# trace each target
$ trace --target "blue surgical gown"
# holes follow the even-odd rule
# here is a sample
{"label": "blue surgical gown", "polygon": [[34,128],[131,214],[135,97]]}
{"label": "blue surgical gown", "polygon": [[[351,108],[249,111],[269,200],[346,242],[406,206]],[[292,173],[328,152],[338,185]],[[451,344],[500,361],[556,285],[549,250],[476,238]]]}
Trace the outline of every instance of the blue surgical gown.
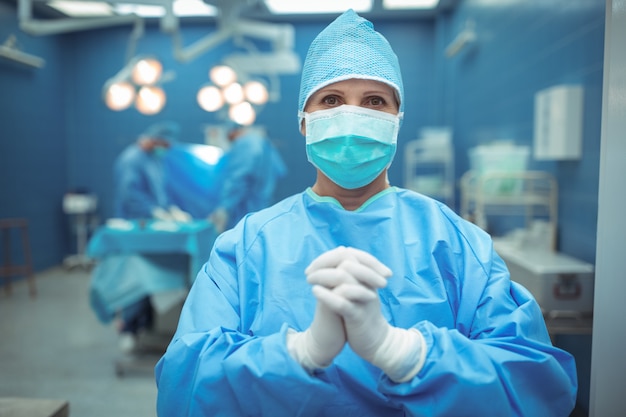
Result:
{"label": "blue surgical gown", "polygon": [[[376,417],[413,416],[568,416],[575,403],[577,384],[575,361],[570,354],[552,346],[539,306],[526,289],[512,282],[503,260],[494,252],[491,237],[438,202],[414,192],[392,187],[373,197],[357,211],[346,211],[332,198],[316,196],[311,189],[243,219],[235,228],[220,235],[206,264],[199,273],[184,306],[176,334],[156,368],[158,391],[157,407],[159,416],[341,416]],[[426,339],[427,353],[424,368],[410,381],[398,384],[391,381],[381,370],[358,357],[347,344],[329,367],[308,374],[287,352],[285,336],[289,327],[302,331],[309,327],[317,304],[303,271],[315,257],[340,245],[356,247],[372,254],[394,271],[387,287],[379,291],[383,315],[395,327],[420,329]]]}
{"label": "blue surgical gown", "polygon": [[189,214],[195,219],[206,219],[218,205],[223,181],[222,171],[227,159],[223,157],[223,151],[219,148],[207,145],[182,143],[177,142],[172,144],[163,158],[163,168],[167,194],[172,204]]}
{"label": "blue surgical gown", "polygon": [[115,216],[128,219],[153,218],[152,211],[158,207],[167,209],[170,203],[166,190],[162,161],[159,156],[143,150],[136,144],[132,144],[124,150],[116,160],[114,167],[114,177],[116,189],[115,196]]}
{"label": "blue surgical gown", "polygon": [[222,191],[219,205],[229,213],[227,228],[233,227],[244,215],[267,207],[271,204],[275,187],[278,180],[286,175],[286,167],[279,153],[267,138],[255,132],[247,132],[234,141],[227,155],[227,160],[224,166]]}

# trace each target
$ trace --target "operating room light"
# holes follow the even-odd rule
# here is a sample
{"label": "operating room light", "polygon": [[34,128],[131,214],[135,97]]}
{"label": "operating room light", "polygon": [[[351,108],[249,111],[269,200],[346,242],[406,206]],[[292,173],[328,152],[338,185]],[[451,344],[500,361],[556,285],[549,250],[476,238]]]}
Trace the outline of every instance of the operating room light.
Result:
{"label": "operating room light", "polygon": [[223,93],[225,101],[231,105],[241,103],[244,99],[244,92],[242,86],[238,83],[233,83],[224,88]]}
{"label": "operating room light", "polygon": [[224,99],[221,90],[215,86],[211,85],[202,87],[197,94],[197,99],[198,103],[202,109],[209,112],[213,112],[219,110],[224,104]]}
{"label": "operating room light", "polygon": [[135,104],[138,111],[146,115],[152,115],[161,111],[165,104],[166,98],[164,91],[160,87],[152,86],[144,86],[139,90]]}
{"label": "operating room light", "polygon": [[255,121],[256,117],[256,113],[252,106],[249,102],[245,102],[245,101],[230,107],[229,111],[229,115],[230,119],[239,124],[245,126],[249,126]]}
{"label": "operating room light", "polygon": [[146,58],[138,61],[133,68],[132,74],[132,78],[135,83],[139,85],[151,85],[158,81],[162,73],[162,64],[157,60],[153,58]]}
{"label": "operating room light", "polygon": [[111,85],[106,91],[105,100],[106,106],[115,111],[119,111],[127,109],[132,103],[135,98],[135,89],[129,82],[118,82]]}
{"label": "operating room light", "polygon": [[256,118],[256,111],[253,105],[264,105],[268,100],[269,94],[265,84],[256,80],[248,80],[243,86],[237,82],[238,74],[230,67],[226,65],[219,65],[212,68],[209,72],[209,77],[213,84],[209,84],[201,87],[197,94],[197,99],[198,103],[202,109],[209,112],[213,112],[219,110],[227,104],[228,108],[227,114],[229,119],[241,125],[247,126],[252,124]]}
{"label": "operating room light", "polygon": [[224,87],[229,85],[236,81],[237,77],[234,70],[228,66],[224,65],[219,65],[212,68],[209,73],[209,76],[212,82],[216,84],[217,86]]}
{"label": "operating room light", "polygon": [[167,81],[171,80],[173,76],[171,72],[163,74],[163,66],[156,58],[148,56],[138,56],[128,61],[126,65],[114,76],[106,82],[103,88],[103,98],[107,107],[115,111],[120,111],[129,108],[134,102],[134,106],[137,110],[146,115],[154,115],[162,110],[166,102],[166,93],[160,86]]}
{"label": "operating room light", "polygon": [[246,99],[253,104],[261,105],[266,103],[268,101],[269,95],[268,91],[264,84],[258,81],[253,80],[245,83],[243,87]]}

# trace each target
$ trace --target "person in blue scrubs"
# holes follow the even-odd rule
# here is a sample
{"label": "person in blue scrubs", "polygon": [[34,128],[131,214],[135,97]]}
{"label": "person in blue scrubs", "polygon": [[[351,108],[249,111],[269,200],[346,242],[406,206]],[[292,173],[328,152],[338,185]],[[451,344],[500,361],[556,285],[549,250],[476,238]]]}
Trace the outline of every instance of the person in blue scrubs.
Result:
{"label": "person in blue scrubs", "polygon": [[318,169],[313,186],[266,209],[247,216],[217,238],[208,261],[199,272],[184,306],[175,336],[155,369],[158,388],[157,409],[159,416],[386,416],[568,416],[575,404],[577,385],[574,357],[552,345],[539,306],[528,291],[511,280],[505,264],[495,251],[489,235],[432,198],[388,184],[387,170],[393,158],[404,107],[404,92],[397,58],[385,38],[374,30],[373,25],[350,10],[338,17],[312,42],[303,68],[299,106],[300,129],[305,136],[308,160]]}
{"label": "person in blue scrubs", "polygon": [[222,174],[223,182],[220,197],[219,206],[212,214],[211,218],[219,232],[232,227],[245,215],[270,206],[273,201],[273,197],[277,182],[286,175],[286,167],[279,153],[267,137],[257,129],[234,124],[228,133],[230,145]]}
{"label": "person in blue scrubs", "polygon": [[[115,195],[115,217],[132,220],[139,219],[149,219],[174,220],[171,214],[173,204],[167,192],[166,181],[163,159],[172,142],[177,140],[180,128],[176,122],[161,122],[152,125],[142,133],[136,142],[128,146],[116,159],[114,167]],[[119,342],[120,349],[125,352],[132,352],[136,346],[136,339],[139,332],[152,328],[154,320],[153,308],[149,296],[145,296],[131,303],[120,310],[117,321],[117,329],[120,335]]]}
{"label": "person in blue scrubs", "polygon": [[161,122],[151,126],[141,134],[138,140],[126,148],[116,159],[114,167],[115,193],[115,216],[126,219],[148,219],[157,218],[168,212],[172,203],[167,193],[163,161],[164,154],[170,146],[172,141],[176,140],[180,130],[178,124],[171,122]]}

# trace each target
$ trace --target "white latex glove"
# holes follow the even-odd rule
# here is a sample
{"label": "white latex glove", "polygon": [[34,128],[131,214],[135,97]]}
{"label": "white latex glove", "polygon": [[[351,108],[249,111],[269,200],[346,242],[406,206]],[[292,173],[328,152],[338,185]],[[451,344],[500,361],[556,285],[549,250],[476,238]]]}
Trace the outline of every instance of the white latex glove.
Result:
{"label": "white latex glove", "polygon": [[317,299],[331,310],[343,317],[348,342],[355,353],[382,370],[395,382],[404,382],[413,378],[423,366],[426,350],[423,336],[415,329],[407,330],[391,326],[382,315],[376,287],[381,286],[371,284],[385,281],[391,275],[391,271],[371,255],[361,252],[358,256],[360,263],[348,260],[336,268],[347,272],[354,277],[354,281],[341,284],[331,289],[324,281],[313,275],[309,276],[309,282],[314,284],[313,292]]}
{"label": "white latex glove", "polygon": [[228,222],[228,215],[227,211],[223,208],[217,208],[209,217],[209,219],[213,224],[215,228],[218,233],[222,233],[225,229]]}
{"label": "white latex glove", "polygon": [[287,347],[290,354],[305,369],[310,372],[330,365],[335,357],[340,353],[346,342],[346,337],[343,324],[340,317],[323,304],[318,302],[313,321],[308,329],[303,332],[297,332],[290,328],[287,334]]}
{"label": "white latex glove", "polygon": [[170,206],[169,212],[173,219],[178,222],[187,223],[192,221],[192,216],[188,213],[182,210],[178,207],[174,205]]}
{"label": "white latex glove", "polygon": [[[313,321],[309,328],[303,332],[297,332],[290,329],[287,335],[287,348],[292,357],[306,369],[310,371],[328,366],[336,356],[343,348],[346,342],[346,337],[343,322],[340,316],[333,312],[322,303],[317,303]],[[314,276],[313,280],[317,282],[323,282],[331,288],[344,283],[355,282],[354,278],[346,272],[335,267],[345,260],[352,257],[346,248],[337,248],[322,255],[314,260],[305,271],[309,277]]]}

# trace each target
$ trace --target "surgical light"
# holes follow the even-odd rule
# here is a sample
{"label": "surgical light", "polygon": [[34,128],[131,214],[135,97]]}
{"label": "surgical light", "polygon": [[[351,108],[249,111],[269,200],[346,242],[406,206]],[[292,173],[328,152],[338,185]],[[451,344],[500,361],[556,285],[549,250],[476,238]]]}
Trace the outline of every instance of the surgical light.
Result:
{"label": "surgical light", "polygon": [[238,83],[232,83],[223,89],[224,98],[226,102],[232,105],[240,103],[244,100],[244,92],[242,86]]}
{"label": "surgical light", "polygon": [[255,121],[256,117],[256,113],[252,106],[249,102],[244,102],[231,106],[229,110],[229,118],[240,125],[247,126],[251,125]]}
{"label": "surgical light", "polygon": [[[210,69],[209,76],[212,83],[200,88],[196,96],[199,107],[208,112],[213,112],[221,109],[226,106],[225,112],[220,114],[241,125],[249,125],[255,122],[258,108],[254,106],[263,106],[270,98],[270,94],[265,83],[257,79],[249,79],[250,73],[235,65],[220,64]],[[237,81],[239,79],[245,80],[245,84]]]}
{"label": "surgical light", "polygon": [[111,110],[118,111],[127,109],[132,103],[135,98],[135,87],[128,82],[123,81],[114,83],[107,88],[105,92],[105,103]]}
{"label": "surgical light", "polygon": [[231,68],[227,66],[223,65],[219,65],[212,68],[209,73],[209,76],[212,82],[218,86],[223,87],[227,86],[237,80],[236,72]]}
{"label": "surgical light", "polygon": [[160,87],[152,86],[145,86],[140,88],[135,103],[137,110],[143,114],[148,115],[152,115],[161,111],[165,104],[166,100],[165,92]]}
{"label": "surgical light", "polygon": [[209,112],[213,112],[219,110],[224,104],[224,98],[220,89],[212,85],[202,87],[197,94],[197,99],[198,103],[202,109]]}
{"label": "surgical light", "polygon": [[143,58],[138,61],[134,66],[132,72],[132,78],[135,83],[139,85],[151,85],[158,81],[161,76],[162,72],[162,64],[157,60],[153,58]]}
{"label": "surgical light", "polygon": [[264,84],[258,81],[253,80],[245,83],[243,87],[246,99],[253,104],[261,105],[266,103],[268,101],[269,95],[268,91]]}

